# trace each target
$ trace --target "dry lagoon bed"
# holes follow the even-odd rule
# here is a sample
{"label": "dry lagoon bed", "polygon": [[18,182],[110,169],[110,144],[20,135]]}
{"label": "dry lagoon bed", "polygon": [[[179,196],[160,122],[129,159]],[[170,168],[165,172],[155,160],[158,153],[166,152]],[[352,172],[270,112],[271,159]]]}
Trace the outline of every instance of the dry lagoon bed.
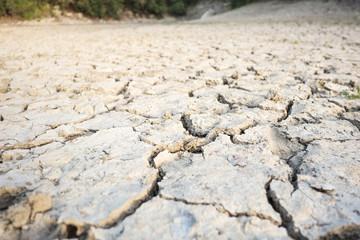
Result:
{"label": "dry lagoon bed", "polygon": [[45,239],[68,238],[93,239],[335,239],[360,239],[360,99],[348,99],[342,92],[356,95],[356,86],[360,86],[360,27],[358,19],[347,22],[336,21],[274,20],[235,18],[233,11],[228,17],[178,24],[67,24],[0,25],[0,130],[0,239]]}

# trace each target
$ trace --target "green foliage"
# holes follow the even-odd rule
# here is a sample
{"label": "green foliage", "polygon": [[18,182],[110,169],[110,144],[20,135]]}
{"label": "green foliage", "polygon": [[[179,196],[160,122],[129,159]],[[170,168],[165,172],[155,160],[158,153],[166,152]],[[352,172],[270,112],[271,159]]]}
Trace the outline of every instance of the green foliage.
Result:
{"label": "green foliage", "polygon": [[182,16],[186,14],[186,2],[182,0],[169,0],[169,7],[168,12],[173,15],[180,16]]}
{"label": "green foliage", "polygon": [[124,6],[126,6],[126,8],[130,9],[134,12],[136,13],[140,13],[145,11],[145,8],[146,0],[124,0]]}
{"label": "green foliage", "polygon": [[85,15],[97,18],[113,18],[118,19],[120,10],[125,8],[133,12],[147,15],[148,14],[152,14],[160,18],[167,14],[179,16],[185,15],[187,6],[198,1],[196,0],[0,0],[0,16],[7,15],[15,17],[20,17],[26,19],[38,18],[42,16],[46,8],[51,10],[55,6],[60,6],[61,11],[70,10],[83,13]]}
{"label": "green foliage", "polygon": [[164,0],[147,0],[146,5],[146,9],[149,13],[153,14],[158,17],[163,17],[163,15],[167,12],[167,8],[166,1]]}
{"label": "green foliage", "polygon": [[5,13],[9,15],[10,16],[18,16],[22,18],[27,19],[40,18],[42,15],[46,6],[47,2],[46,0],[2,0],[2,3],[0,7],[1,8],[0,13],[4,14]]}
{"label": "green foliage", "polygon": [[0,0],[0,16],[1,16],[5,15],[6,11],[6,4],[5,0]]}
{"label": "green foliage", "polygon": [[63,11],[70,8],[70,6],[74,6],[74,0],[48,0],[48,3],[52,6],[58,5],[62,11]]}
{"label": "green foliage", "polygon": [[231,6],[233,9],[236,8],[243,6],[252,2],[254,1],[252,0],[231,0]]}
{"label": "green foliage", "polygon": [[348,99],[353,99],[351,100],[356,99],[360,99],[360,86],[358,86],[356,88],[356,92],[358,93],[354,94],[350,94],[347,92],[342,92],[342,95],[346,96]]}
{"label": "green foliage", "polygon": [[114,18],[118,18],[118,17],[117,13],[119,9],[121,9],[123,4],[123,0],[77,0],[72,3],[68,4],[75,10],[84,13],[84,14],[92,17],[101,18],[111,17]]}

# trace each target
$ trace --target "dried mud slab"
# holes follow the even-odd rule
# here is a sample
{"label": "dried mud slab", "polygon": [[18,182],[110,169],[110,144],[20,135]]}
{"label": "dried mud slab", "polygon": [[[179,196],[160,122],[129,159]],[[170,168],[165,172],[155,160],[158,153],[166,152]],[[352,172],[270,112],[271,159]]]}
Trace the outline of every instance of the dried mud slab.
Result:
{"label": "dried mud slab", "polygon": [[[117,226],[109,230],[105,230],[92,227],[90,235],[93,239],[148,239],[148,235],[163,239],[194,239],[198,238],[209,239],[214,239],[245,238],[249,239],[264,238],[289,239],[284,228],[275,226],[267,220],[263,220],[255,217],[248,216],[231,217],[226,213],[219,212],[216,207],[207,205],[187,204],[177,201],[165,200],[157,197],[142,205],[135,214],[130,217]],[[156,223],[152,221],[153,216],[157,216],[159,221]]]}
{"label": "dried mud slab", "polygon": [[360,202],[358,185],[360,180],[359,177],[360,166],[357,149],[350,148],[346,147],[353,144],[357,145],[358,141],[351,140],[342,142],[334,142],[326,140],[317,140],[308,145],[306,151],[301,154],[302,161],[297,171],[296,185],[292,186],[287,182],[282,182],[274,179],[269,186],[269,196],[274,202],[276,207],[287,223],[293,225],[293,236],[297,237],[304,236],[311,239],[330,239],[335,229],[343,226],[343,230],[337,232],[339,239],[356,239],[359,235],[359,227],[358,223],[360,217],[358,209]]}
{"label": "dried mud slab", "polygon": [[[205,20],[170,24],[109,24],[80,23],[71,25],[52,23],[1,24],[0,32],[0,239],[58,239],[68,238],[91,239],[307,239],[360,239],[360,221],[359,207],[360,187],[359,171],[360,103],[356,96],[360,83],[359,40],[360,30],[356,11],[341,8],[335,2],[311,1],[284,3],[267,1]],[[308,9],[299,15],[298,9]]]}
{"label": "dried mud slab", "polygon": [[[268,219],[276,225],[281,225],[281,220],[279,216],[267,202],[265,186],[273,174],[286,178],[287,174],[290,169],[285,165],[281,165],[279,157],[271,153],[270,149],[266,150],[266,146],[252,146],[250,151],[248,146],[234,145],[227,136],[221,135],[213,142],[205,146],[203,154],[186,154],[177,160],[162,165],[162,170],[166,173],[163,179],[159,184],[161,198],[170,199],[192,204],[207,205],[217,205],[226,212],[235,216],[256,216],[262,219]],[[245,165],[231,163],[233,157],[239,158],[239,162],[244,162]],[[251,195],[246,194],[251,191]]]}

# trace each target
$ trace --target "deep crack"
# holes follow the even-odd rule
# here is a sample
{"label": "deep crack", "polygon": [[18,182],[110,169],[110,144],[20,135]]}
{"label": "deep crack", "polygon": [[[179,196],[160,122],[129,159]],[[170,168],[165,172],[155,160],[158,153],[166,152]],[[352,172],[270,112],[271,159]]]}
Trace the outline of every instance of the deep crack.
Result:
{"label": "deep crack", "polygon": [[200,202],[189,201],[185,199],[182,199],[174,197],[169,197],[165,196],[160,193],[159,196],[161,198],[167,200],[175,201],[177,202],[181,202],[188,205],[202,205],[209,206],[207,205],[215,206],[216,204],[216,203]]}
{"label": "deep crack", "polygon": [[124,86],[124,87],[120,89],[117,95],[123,95],[125,99],[129,98],[130,94],[128,92],[128,88],[131,82],[132,82],[131,78]]}
{"label": "deep crack", "polygon": [[221,205],[217,207],[218,212],[222,212],[227,214],[230,217],[243,217],[241,216],[250,217],[256,217],[263,220],[267,220],[269,221],[276,226],[280,226],[282,224],[280,223],[272,218],[272,217],[266,215],[253,211],[237,213],[233,213],[226,209]]}
{"label": "deep crack", "polygon": [[290,100],[287,105],[285,109],[285,115],[278,120],[278,122],[281,122],[287,119],[290,115],[292,110],[292,105],[293,107],[294,101],[292,100]]}
{"label": "deep crack", "polygon": [[272,177],[265,185],[266,195],[267,193],[267,198],[269,203],[275,211],[279,213],[282,221],[282,226],[286,228],[287,231],[289,236],[297,240],[308,240],[308,238],[303,235],[302,234],[299,228],[295,226],[295,223],[291,215],[281,204],[280,200],[276,195],[276,194],[271,188],[271,183],[273,179]]}
{"label": "deep crack", "polygon": [[234,218],[241,217],[256,217],[263,220],[267,220],[269,221],[276,226],[280,226],[281,224],[277,221],[272,218],[272,217],[253,211],[237,213],[233,213],[230,211],[224,208],[225,207],[221,204],[213,202],[205,202],[187,201],[189,200],[174,197],[170,197],[164,196],[161,194],[159,194],[159,197],[163,199],[172,201],[181,202],[187,205],[191,205],[198,206],[200,205],[205,206],[213,206],[219,213],[224,214],[225,214],[230,217],[236,217]]}
{"label": "deep crack", "polygon": [[234,107],[232,103],[226,100],[224,96],[220,94],[219,94],[217,98],[217,100],[219,103],[228,105],[230,110],[232,110]]}

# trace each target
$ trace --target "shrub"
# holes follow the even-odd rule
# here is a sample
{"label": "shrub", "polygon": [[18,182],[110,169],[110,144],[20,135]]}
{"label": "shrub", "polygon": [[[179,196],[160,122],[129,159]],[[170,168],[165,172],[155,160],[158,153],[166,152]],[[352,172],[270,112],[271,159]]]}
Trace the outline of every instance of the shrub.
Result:
{"label": "shrub", "polygon": [[0,16],[2,16],[6,14],[6,9],[5,0],[0,0]]}
{"label": "shrub", "polygon": [[136,13],[140,13],[145,11],[146,0],[124,0],[124,6],[132,11]]}
{"label": "shrub", "polygon": [[252,0],[231,0],[231,7],[233,8],[237,8],[243,6],[252,2],[254,1]]}
{"label": "shrub", "polygon": [[147,12],[153,14],[158,17],[161,18],[167,11],[166,1],[164,0],[147,0],[145,5]]}
{"label": "shrub", "polygon": [[360,99],[360,86],[357,86],[356,88],[356,92],[358,93],[354,94],[349,94],[349,93],[345,91],[346,92],[342,92],[342,95],[346,96],[347,98],[352,100],[355,99]]}
{"label": "shrub", "polygon": [[67,1],[63,7],[70,8],[71,8],[76,11],[82,12],[84,14],[88,16],[99,18],[106,18],[110,17],[114,18],[118,18],[117,12],[122,8],[123,4],[123,0],[77,0],[73,1]]}
{"label": "shrub", "polygon": [[180,16],[185,15],[186,13],[186,5],[184,1],[182,0],[170,0],[169,3],[169,7],[168,12],[173,15]]}
{"label": "shrub", "polygon": [[30,1],[32,0],[7,0],[9,1],[4,0],[5,3],[3,7],[5,7],[5,11],[8,15],[13,16],[19,16],[25,19],[41,18],[39,17],[41,17],[46,5],[46,1],[42,0]]}
{"label": "shrub", "polygon": [[106,10],[105,12],[107,17],[112,17],[116,19],[118,19],[119,18],[118,13],[119,10],[122,9],[123,5],[123,1],[121,0],[106,0],[108,1],[103,1],[105,2],[105,6]]}
{"label": "shrub", "polygon": [[85,15],[97,18],[119,18],[119,9],[126,8],[136,13],[147,14],[153,14],[160,18],[169,13],[170,14],[180,16],[186,14],[186,7],[197,2],[197,0],[0,0],[0,16],[7,15],[17,17],[21,17],[25,19],[39,18],[44,14],[46,8],[51,10],[55,5],[59,6],[61,11],[72,10],[83,13]]}
{"label": "shrub", "polygon": [[70,8],[70,6],[74,6],[74,0],[48,0],[49,4],[52,6],[58,5],[62,11],[64,11]]}

